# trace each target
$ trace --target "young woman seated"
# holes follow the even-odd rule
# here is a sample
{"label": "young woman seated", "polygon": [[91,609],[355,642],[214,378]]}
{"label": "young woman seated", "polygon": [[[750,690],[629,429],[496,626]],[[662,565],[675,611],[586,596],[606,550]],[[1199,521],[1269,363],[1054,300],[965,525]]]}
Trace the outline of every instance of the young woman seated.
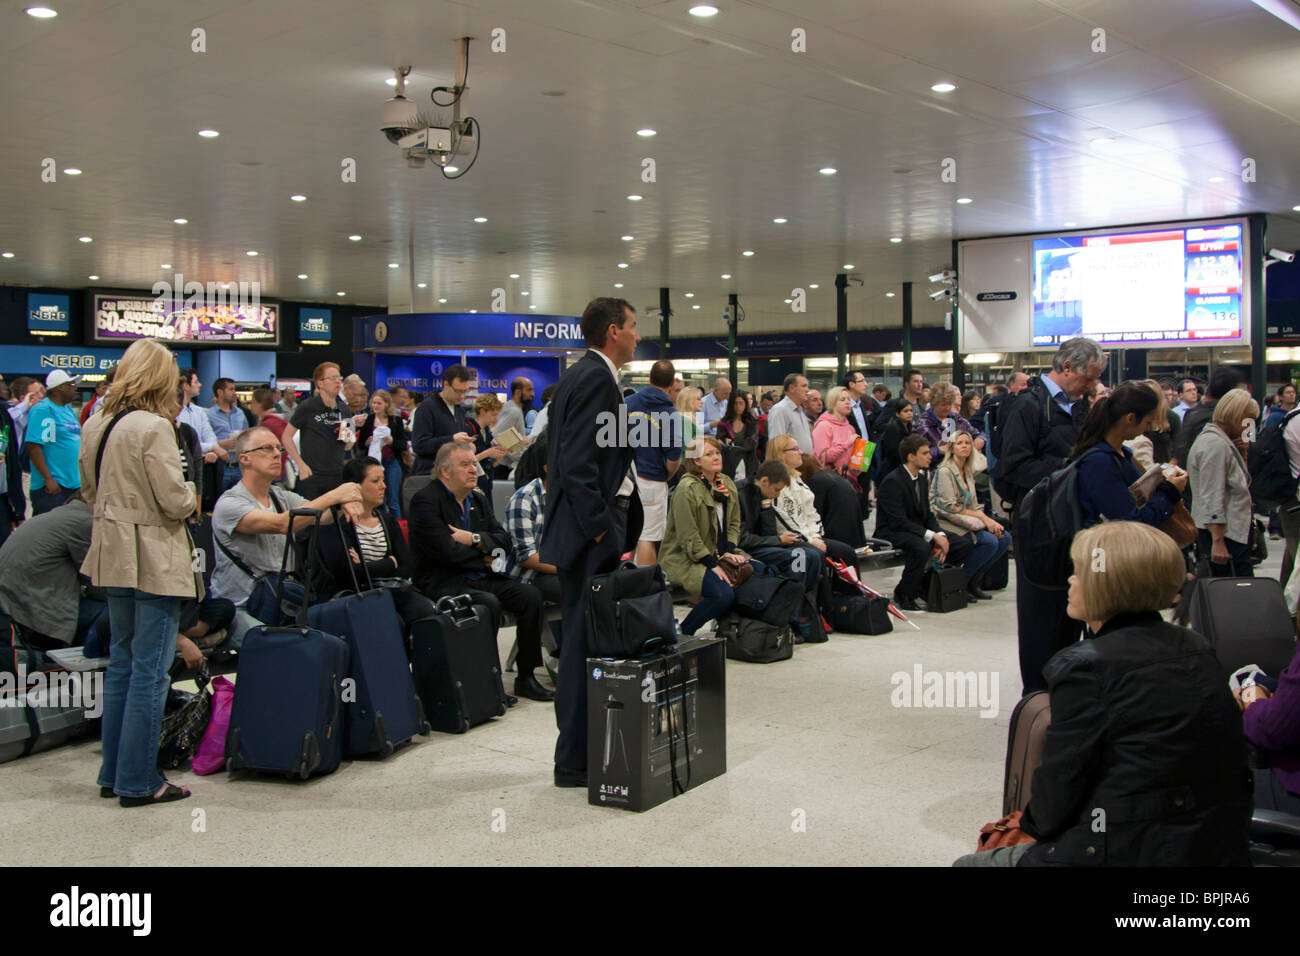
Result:
{"label": "young woman seated", "polygon": [[959,431],[948,444],[941,463],[936,470],[931,489],[931,506],[940,526],[950,538],[964,537],[972,542],[973,547],[963,566],[967,581],[967,594],[974,600],[993,598],[979,586],[986,571],[1005,556],[1011,544],[1011,533],[987,514],[977,499],[972,462],[974,448],[971,436]]}
{"label": "young woman seated", "polygon": [[852,566],[857,562],[853,546],[838,540],[826,537],[822,520],[816,506],[814,493],[802,477],[803,454],[792,435],[777,435],[768,440],[766,459],[780,461],[786,466],[789,482],[781,491],[776,501],[777,521],[782,530],[796,535],[798,542],[810,544],[823,554]]}

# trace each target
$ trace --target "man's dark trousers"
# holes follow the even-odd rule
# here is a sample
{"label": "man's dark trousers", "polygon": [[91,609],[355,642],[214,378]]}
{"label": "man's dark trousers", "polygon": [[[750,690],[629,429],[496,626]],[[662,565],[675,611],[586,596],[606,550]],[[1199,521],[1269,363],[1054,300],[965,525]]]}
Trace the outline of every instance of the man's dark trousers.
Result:
{"label": "man's dark trousers", "polygon": [[611,508],[611,528],[601,540],[583,551],[575,566],[569,569],[559,568],[563,638],[560,650],[560,674],[557,684],[556,716],[559,733],[555,753],[555,767],[580,771],[587,767],[587,691],[586,668],[588,633],[584,609],[584,598],[588,581],[595,575],[609,572],[617,567],[626,538],[627,510],[616,505]]}
{"label": "man's dark trousers", "polygon": [[1016,568],[1016,592],[1020,666],[1024,694],[1049,689],[1043,674],[1043,668],[1054,654],[1080,640],[1082,622],[1071,619],[1066,612],[1068,601],[1068,587],[1046,588],[1034,584],[1025,577],[1021,560],[1013,561]]}

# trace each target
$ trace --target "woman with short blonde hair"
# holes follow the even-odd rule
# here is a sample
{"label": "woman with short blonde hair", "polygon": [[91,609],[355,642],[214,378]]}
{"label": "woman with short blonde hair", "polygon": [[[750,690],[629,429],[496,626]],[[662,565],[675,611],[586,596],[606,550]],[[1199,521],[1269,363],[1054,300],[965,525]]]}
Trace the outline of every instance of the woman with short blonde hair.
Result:
{"label": "woman with short blonde hair", "polygon": [[1202,429],[1189,451],[1187,464],[1192,490],[1192,517],[1198,530],[1197,552],[1210,557],[1211,576],[1249,577],[1254,574],[1250,556],[1250,537],[1253,518],[1253,509],[1247,465],[1241,451],[1248,446],[1243,434],[1259,415],[1259,406],[1245,389],[1236,388],[1226,392],[1215,404],[1212,421]]}
{"label": "woman with short blonde hair", "polygon": [[685,387],[678,393],[675,403],[676,409],[680,414],[682,422],[682,431],[683,447],[690,445],[700,431],[697,415],[702,409],[702,390],[692,387]]}
{"label": "woman with short blonde hair", "polygon": [[98,779],[101,797],[118,796],[122,807],[145,806],[189,797],[188,789],[170,784],[157,770],[157,749],[183,599],[203,597],[201,580],[192,570],[192,542],[184,523],[197,507],[195,484],[184,480],[180,446],[169,413],[176,400],[177,366],[170,352],[155,340],[141,339],[127,348],[100,412],[90,417],[83,432],[79,455],[82,496],[94,514],[91,542],[81,569],[96,586],[106,588],[111,622],[110,661],[105,678],[102,730],[102,762]]}

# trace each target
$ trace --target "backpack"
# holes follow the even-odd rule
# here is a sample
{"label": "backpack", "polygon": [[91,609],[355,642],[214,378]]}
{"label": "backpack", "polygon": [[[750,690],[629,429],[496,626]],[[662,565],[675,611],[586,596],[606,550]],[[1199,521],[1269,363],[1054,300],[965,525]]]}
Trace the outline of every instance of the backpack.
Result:
{"label": "backpack", "polygon": [[1257,507],[1268,509],[1289,502],[1295,497],[1300,480],[1292,476],[1289,455],[1285,440],[1285,430],[1289,422],[1300,412],[1299,408],[1286,414],[1279,422],[1269,425],[1261,430],[1249,456],[1248,463],[1251,496]]}
{"label": "backpack", "polygon": [[1083,526],[1083,514],[1078,492],[1078,467],[1090,454],[1106,452],[1094,449],[1042,479],[1027,492],[1016,511],[1015,539],[1017,564],[1030,582],[1041,587],[1065,588],[1071,571],[1070,550],[1074,536]]}

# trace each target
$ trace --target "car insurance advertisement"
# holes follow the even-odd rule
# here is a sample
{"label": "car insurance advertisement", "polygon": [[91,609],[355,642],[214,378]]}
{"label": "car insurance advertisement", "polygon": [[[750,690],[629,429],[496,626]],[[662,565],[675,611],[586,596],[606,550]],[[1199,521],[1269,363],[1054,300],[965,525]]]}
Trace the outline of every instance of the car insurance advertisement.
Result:
{"label": "car insurance advertisement", "polygon": [[279,345],[280,319],[278,305],[261,302],[256,296],[249,299],[237,294],[193,297],[184,299],[140,294],[109,294],[96,293],[93,297],[91,312],[94,324],[93,334],[96,344],[120,344],[143,338],[153,338],[167,343],[225,345]]}

